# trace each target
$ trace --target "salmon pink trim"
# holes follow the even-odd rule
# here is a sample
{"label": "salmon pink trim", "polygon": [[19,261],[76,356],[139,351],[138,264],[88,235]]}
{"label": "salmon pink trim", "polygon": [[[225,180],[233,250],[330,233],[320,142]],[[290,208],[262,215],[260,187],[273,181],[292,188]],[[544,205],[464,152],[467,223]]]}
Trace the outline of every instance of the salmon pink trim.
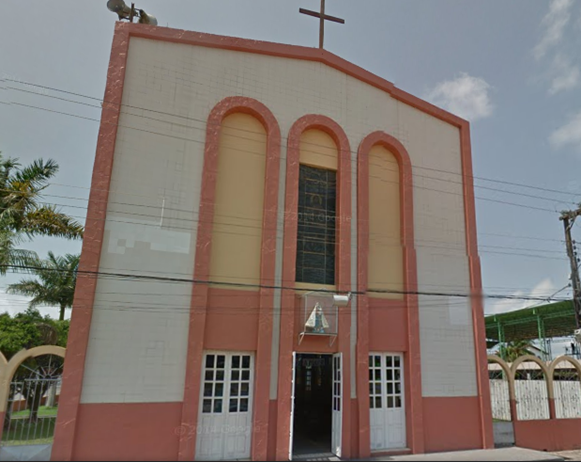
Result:
{"label": "salmon pink trim", "polygon": [[480,414],[480,419],[482,442],[482,448],[487,449],[494,447],[491,402],[489,384],[488,366],[482,295],[481,268],[477,245],[476,215],[475,208],[470,133],[469,122],[464,122],[460,127],[460,132],[464,202],[466,243],[468,262],[469,266],[474,337],[475,357]]}
{"label": "salmon pink trim", "polygon": [[73,310],[67,347],[67,355],[64,368],[61,395],[52,451],[51,460],[71,460],[75,438],[75,433],[81,394],[97,279],[92,273],[98,272],[104,232],[108,199],[125,75],[129,42],[129,30],[117,24],[112,46],[95,160],[94,165],[79,270],[74,299]]}
{"label": "salmon pink trim", "polygon": [[[257,346],[254,407],[254,424],[257,431],[252,434],[252,456],[254,460],[266,459],[267,443],[270,359],[271,354],[273,289],[264,287],[271,287],[274,276],[276,240],[276,224],[281,136],[277,121],[269,109],[257,100],[243,97],[228,97],[216,105],[210,114],[207,123],[203,173],[194,272],[194,280],[205,281],[209,279],[218,160],[220,133],[222,122],[227,116],[236,113],[245,113],[257,118],[264,125],[267,135],[267,145],[261,259],[261,280]],[[181,425],[185,428],[195,428],[197,424],[203,350],[205,338],[209,285],[203,283],[193,285],[186,370],[186,380]],[[192,460],[195,454],[196,432],[186,432],[180,439],[178,460]]]}
{"label": "salmon pink trim", "polygon": [[[286,185],[282,287],[294,288],[296,272],[298,189],[300,157],[300,139],[303,132],[310,129],[318,129],[330,135],[337,146],[339,155],[338,164],[337,204],[336,253],[339,257],[336,261],[336,290],[344,293],[350,291],[351,243],[351,153],[348,139],[342,128],[330,118],[322,115],[305,115],[294,123],[288,134]],[[281,301],[281,320],[278,389],[277,431],[276,460],[288,460],[289,448],[291,402],[291,379],[295,304],[298,297],[293,289],[283,290]],[[350,377],[350,329],[351,319],[350,306],[339,308],[339,324],[338,349],[343,355],[343,377]],[[351,422],[351,406],[343,405],[343,436],[342,434],[343,457],[350,457],[350,449],[349,438]],[[343,380],[343,395],[345,404],[350,397],[350,380]]]}
{"label": "salmon pink trim", "polygon": [[[85,236],[80,266],[82,271],[98,271],[99,265],[115,146],[130,38],[134,37],[302,60],[320,62],[383,91],[395,99],[458,128],[460,132],[467,250],[473,298],[472,302],[482,447],[493,447],[482,302],[480,264],[478,256],[469,127],[466,121],[397,88],[390,82],[323,50],[126,23],[116,23],[89,201]],[[350,226],[345,219],[351,219],[351,186],[349,145],[343,130],[327,117],[310,115],[299,119],[289,133],[288,146],[283,263],[283,286],[294,287],[296,248],[296,186],[298,182],[299,136],[306,128],[319,128],[332,135],[340,149],[339,210],[341,221],[337,235],[339,250],[337,289],[342,292],[350,290]],[[267,428],[268,415],[276,416],[276,446],[270,444],[269,454],[281,459],[288,459],[288,434],[290,430],[290,375],[293,343],[295,290],[282,290],[278,402],[268,402],[268,371],[270,363],[272,315],[266,308],[272,306],[272,289],[261,289],[257,341],[255,420],[259,428]],[[52,454],[52,460],[72,460],[96,284],[96,277],[79,276],[74,305],[84,307],[73,311],[63,383],[63,388]],[[280,156],[280,132],[272,114],[260,104],[236,102],[229,98],[233,110],[252,113],[267,127],[268,139],[262,250],[261,281],[274,279],[275,236],[278,189],[278,164]],[[187,376],[181,422],[196,425],[208,290],[201,285],[193,287],[188,346]],[[207,143],[194,276],[208,274],[216,167],[217,134],[209,122],[207,129]],[[420,372],[407,366],[411,413],[407,421],[414,422],[410,434],[413,453],[424,452]],[[359,296],[357,370],[359,390],[364,391],[362,370],[367,366],[369,311],[368,299]],[[402,218],[402,240],[407,291],[417,290],[416,264],[412,219]],[[406,353],[406,365],[420,364],[417,307],[417,296],[406,296],[409,349]],[[344,377],[349,377],[349,359],[350,307],[340,310],[340,350],[343,354]],[[347,436],[351,422],[357,421],[364,429],[365,419],[360,391],[358,419],[349,418],[351,406],[344,406],[344,457],[349,457]],[[411,164],[410,179],[402,182],[402,217],[413,215],[411,192]],[[404,147],[388,135],[376,132],[364,140],[368,148],[379,142],[392,146],[394,152]],[[262,459],[266,456],[267,432],[253,435],[252,457]],[[182,437],[179,443],[179,459],[193,459],[196,439]],[[368,430],[364,430],[359,437],[359,457],[369,453]],[[222,111],[222,118],[229,114],[228,104],[220,103],[214,111]],[[359,277],[367,275],[360,270],[367,265],[360,259],[358,266]],[[350,383],[347,379],[343,396],[350,397]],[[361,235],[365,228],[359,230],[359,245],[368,245]],[[359,279],[358,288],[367,286],[367,279]],[[360,215],[368,205],[360,202]],[[366,196],[359,190],[359,201]]]}
{"label": "salmon pink trim", "polygon": [[[365,293],[368,289],[369,217],[369,153],[374,146],[379,145],[384,147],[396,157],[399,166],[400,186],[400,204],[401,242],[403,253],[404,288],[405,294],[403,304],[405,309],[406,329],[405,333],[406,345],[404,359],[404,369],[406,393],[406,420],[408,440],[408,446],[415,453],[422,453],[424,449],[421,379],[421,370],[419,320],[419,312],[417,296],[417,265],[414,244],[413,191],[412,164],[409,155],[402,143],[392,136],[384,132],[376,131],[364,138],[359,147],[358,156],[358,291]],[[369,333],[370,318],[369,305],[382,303],[388,305],[400,304],[401,302],[386,300],[372,300],[366,295],[359,296],[357,372],[359,397],[360,452],[359,457],[369,457],[370,453],[368,375]]]}

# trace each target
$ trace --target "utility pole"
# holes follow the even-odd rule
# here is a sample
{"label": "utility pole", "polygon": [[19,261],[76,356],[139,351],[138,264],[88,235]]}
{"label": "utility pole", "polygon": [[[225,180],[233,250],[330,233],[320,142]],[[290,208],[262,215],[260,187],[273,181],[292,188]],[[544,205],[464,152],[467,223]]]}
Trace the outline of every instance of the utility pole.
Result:
{"label": "utility pole", "polygon": [[579,277],[579,272],[577,258],[575,253],[574,242],[571,236],[571,230],[576,218],[581,214],[581,207],[574,211],[565,211],[561,213],[560,221],[561,219],[564,223],[565,235],[565,239],[567,251],[570,260],[571,272],[571,282],[573,290],[573,304],[575,313],[576,327],[577,329],[581,329],[581,323],[580,319],[581,313],[581,283]]}

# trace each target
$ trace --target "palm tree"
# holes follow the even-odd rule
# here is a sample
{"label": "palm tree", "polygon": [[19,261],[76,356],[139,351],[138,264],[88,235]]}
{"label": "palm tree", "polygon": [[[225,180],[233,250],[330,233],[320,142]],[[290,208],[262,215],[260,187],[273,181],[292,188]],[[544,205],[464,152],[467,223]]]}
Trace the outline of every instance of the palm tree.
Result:
{"label": "palm tree", "polygon": [[67,254],[64,256],[56,256],[50,251],[46,260],[41,260],[37,258],[29,262],[30,270],[32,274],[36,275],[39,279],[24,279],[17,283],[9,285],[7,291],[9,293],[33,297],[29,304],[30,308],[40,305],[60,306],[60,312],[59,321],[64,320],[65,310],[72,307],[77,273],[80,257],[80,255]]}
{"label": "palm tree", "polygon": [[499,354],[504,360],[508,362],[512,362],[522,356],[529,355],[535,355],[535,354],[532,348],[533,346],[529,340],[521,340],[517,341],[514,341],[500,347]]}
{"label": "palm tree", "polygon": [[82,238],[83,232],[83,226],[67,215],[59,211],[55,206],[42,204],[40,200],[44,189],[48,187],[48,182],[58,171],[58,164],[53,160],[36,160],[27,166],[23,167],[15,159],[5,158],[0,153],[0,274],[5,274],[8,268],[12,265],[26,266],[28,259],[37,257],[34,252],[17,249],[16,246],[26,238],[30,239],[36,236],[53,236],[74,239]]}

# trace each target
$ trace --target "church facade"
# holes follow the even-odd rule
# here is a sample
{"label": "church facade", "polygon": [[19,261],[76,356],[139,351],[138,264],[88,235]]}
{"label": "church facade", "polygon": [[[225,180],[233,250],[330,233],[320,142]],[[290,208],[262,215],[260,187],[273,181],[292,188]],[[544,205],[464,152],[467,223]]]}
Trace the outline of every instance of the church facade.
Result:
{"label": "church facade", "polygon": [[492,447],[492,428],[476,234],[469,123],[399,89],[391,83],[323,50],[131,24],[116,24],[92,182],[86,228],[52,456],[54,460],[155,460],[288,459],[310,453],[333,453],[344,458],[362,458],[381,453],[415,453]]}

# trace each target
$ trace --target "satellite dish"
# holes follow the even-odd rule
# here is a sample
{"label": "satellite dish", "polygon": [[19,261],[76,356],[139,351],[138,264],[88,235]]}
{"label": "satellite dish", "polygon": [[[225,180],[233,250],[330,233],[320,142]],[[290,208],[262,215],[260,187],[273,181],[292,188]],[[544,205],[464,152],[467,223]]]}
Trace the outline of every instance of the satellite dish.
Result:
{"label": "satellite dish", "polygon": [[140,17],[138,22],[142,24],[153,25],[151,26],[156,26],[158,23],[157,19],[152,15],[147,14],[144,10],[140,10],[139,9]]}
{"label": "satellite dish", "polygon": [[129,19],[131,15],[131,8],[122,0],[108,0],[107,4],[107,8],[111,11],[117,14],[120,20],[123,19]]}

